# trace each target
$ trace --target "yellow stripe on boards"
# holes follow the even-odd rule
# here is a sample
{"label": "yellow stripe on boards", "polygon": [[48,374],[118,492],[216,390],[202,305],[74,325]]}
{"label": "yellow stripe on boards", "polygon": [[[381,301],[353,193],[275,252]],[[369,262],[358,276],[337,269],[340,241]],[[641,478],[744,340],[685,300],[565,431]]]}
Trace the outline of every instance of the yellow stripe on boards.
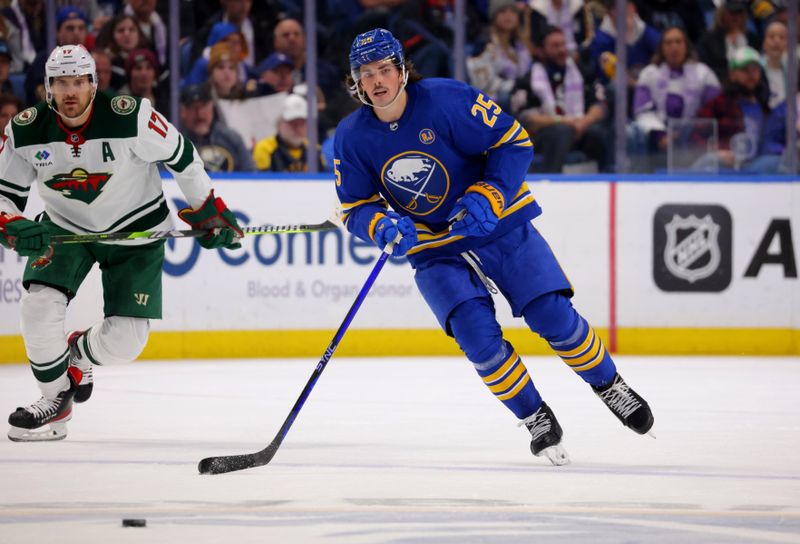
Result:
{"label": "yellow stripe on boards", "polygon": [[[189,359],[321,357],[334,335],[335,329],[325,330],[279,330],[151,332],[149,341],[140,359]],[[617,331],[617,353],[628,355],[761,355],[800,356],[800,329],[758,328],[624,328]],[[453,339],[448,337],[440,329],[349,329],[336,352],[336,356],[461,356],[468,363]],[[547,343],[526,328],[506,328],[503,334],[520,355],[555,355]],[[1,335],[0,340],[0,363],[28,364],[21,335]],[[595,332],[608,344],[607,329],[594,328]]]}

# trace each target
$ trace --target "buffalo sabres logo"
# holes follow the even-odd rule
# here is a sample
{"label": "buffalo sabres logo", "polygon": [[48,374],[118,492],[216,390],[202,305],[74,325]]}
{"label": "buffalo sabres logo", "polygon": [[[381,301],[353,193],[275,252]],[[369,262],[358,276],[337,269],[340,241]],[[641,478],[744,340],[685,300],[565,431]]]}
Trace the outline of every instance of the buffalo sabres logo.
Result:
{"label": "buffalo sabres logo", "polygon": [[449,175],[440,161],[431,155],[416,151],[408,151],[395,156],[386,162],[381,173],[381,179],[384,186],[400,207],[418,216],[427,215],[435,211],[443,202],[449,191]]}
{"label": "buffalo sabres logo", "polygon": [[44,182],[47,187],[59,192],[66,198],[77,200],[90,204],[99,196],[112,174],[108,173],[90,173],[80,167],[72,170],[69,174],[57,174],[50,179]]}
{"label": "buffalo sabres logo", "polygon": [[419,136],[420,142],[424,144],[428,145],[433,143],[435,139],[435,134],[431,129],[425,128],[420,131]]}
{"label": "buffalo sabres logo", "polygon": [[718,241],[719,226],[715,223],[710,215],[699,218],[693,214],[686,218],[675,214],[670,222],[665,225],[667,240],[664,252],[664,259],[667,269],[675,276],[692,283],[710,276],[716,271],[720,263],[721,253]]}

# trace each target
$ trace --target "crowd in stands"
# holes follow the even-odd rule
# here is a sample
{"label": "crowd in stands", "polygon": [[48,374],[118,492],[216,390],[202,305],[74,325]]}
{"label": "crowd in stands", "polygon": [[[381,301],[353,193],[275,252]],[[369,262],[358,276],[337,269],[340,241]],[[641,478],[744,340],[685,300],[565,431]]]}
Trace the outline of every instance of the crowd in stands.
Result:
{"label": "crowd in stands", "polygon": [[[531,134],[536,150],[531,172],[615,172],[614,83],[617,70],[623,70],[628,89],[626,144],[630,171],[649,172],[678,168],[704,171],[735,170],[773,174],[786,169],[786,139],[786,112],[787,90],[787,70],[788,42],[788,0],[625,0],[626,36],[616,36],[616,0],[466,0],[466,80],[517,118]],[[179,70],[179,119],[173,119],[197,147],[209,171],[301,172],[307,170],[308,90],[305,79],[307,53],[302,0],[212,0],[180,3]],[[320,171],[332,168],[331,141],[338,122],[358,106],[346,89],[347,53],[354,35],[377,26],[389,29],[402,43],[408,56],[423,77],[454,77],[453,0],[323,0],[317,3],[317,135]],[[97,66],[99,92],[147,97],[161,112],[170,115],[168,0],[56,0],[56,45],[83,43],[92,53]],[[0,122],[3,128],[16,113],[44,99],[44,67],[47,55],[45,0],[0,0]],[[620,67],[615,54],[617,38],[625,39],[627,62]]]}

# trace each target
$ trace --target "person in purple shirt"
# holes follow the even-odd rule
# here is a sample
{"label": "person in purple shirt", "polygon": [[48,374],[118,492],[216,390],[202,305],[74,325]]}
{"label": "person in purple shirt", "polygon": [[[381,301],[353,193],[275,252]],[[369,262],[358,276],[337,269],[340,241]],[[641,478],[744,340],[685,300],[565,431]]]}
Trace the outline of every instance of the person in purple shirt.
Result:
{"label": "person in purple shirt", "polygon": [[665,167],[666,154],[673,132],[669,131],[669,121],[689,120],[695,117],[700,108],[721,93],[720,83],[711,69],[704,64],[696,61],[696,57],[685,31],[678,27],[670,27],[665,30],[652,63],[643,69],[638,78],[634,94],[633,110],[634,118],[629,135],[629,148],[642,162],[642,169],[650,170]]}

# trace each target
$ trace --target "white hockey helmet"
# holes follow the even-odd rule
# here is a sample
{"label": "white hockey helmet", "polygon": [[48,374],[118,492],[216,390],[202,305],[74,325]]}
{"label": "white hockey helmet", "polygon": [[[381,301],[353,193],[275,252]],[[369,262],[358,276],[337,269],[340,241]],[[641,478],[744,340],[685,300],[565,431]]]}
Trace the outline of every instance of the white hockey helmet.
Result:
{"label": "white hockey helmet", "polygon": [[62,46],[57,46],[50,54],[46,62],[44,83],[46,92],[46,99],[49,104],[52,100],[51,82],[53,78],[64,76],[76,76],[89,75],[93,90],[92,100],[97,89],[97,78],[95,60],[83,45],[64,45]]}

